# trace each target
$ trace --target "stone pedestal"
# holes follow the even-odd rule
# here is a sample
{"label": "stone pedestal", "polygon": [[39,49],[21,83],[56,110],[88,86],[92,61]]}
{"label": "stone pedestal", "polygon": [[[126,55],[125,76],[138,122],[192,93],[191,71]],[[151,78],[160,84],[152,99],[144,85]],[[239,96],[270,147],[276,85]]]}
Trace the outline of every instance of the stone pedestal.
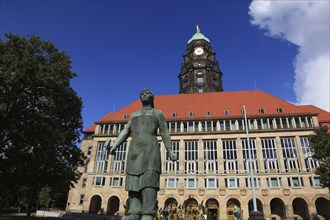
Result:
{"label": "stone pedestal", "polygon": [[252,211],[249,216],[248,220],[265,220],[265,219],[262,213],[258,211]]}

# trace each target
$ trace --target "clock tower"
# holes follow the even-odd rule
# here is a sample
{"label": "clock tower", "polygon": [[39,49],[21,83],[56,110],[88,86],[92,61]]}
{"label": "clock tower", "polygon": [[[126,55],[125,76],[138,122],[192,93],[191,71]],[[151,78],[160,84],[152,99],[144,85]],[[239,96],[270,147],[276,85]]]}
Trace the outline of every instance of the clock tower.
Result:
{"label": "clock tower", "polygon": [[213,52],[210,44],[210,40],[201,33],[199,28],[197,24],[196,28],[196,32],[191,38],[188,42],[185,54],[183,55],[184,63],[182,64],[180,73],[178,77],[180,82],[180,94],[214,92],[223,92],[222,81],[222,72],[220,71],[218,62],[215,57],[215,52]]}

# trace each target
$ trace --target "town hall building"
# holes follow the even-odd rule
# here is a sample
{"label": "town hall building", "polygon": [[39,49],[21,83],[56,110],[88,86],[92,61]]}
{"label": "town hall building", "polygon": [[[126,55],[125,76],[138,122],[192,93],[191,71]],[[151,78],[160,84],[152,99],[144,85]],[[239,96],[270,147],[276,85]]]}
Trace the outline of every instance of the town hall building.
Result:
{"label": "town hall building", "polygon": [[[209,219],[248,219],[249,213],[253,210],[251,183],[254,182],[257,208],[267,219],[275,220],[284,219],[313,219],[316,215],[321,219],[330,219],[329,189],[321,187],[320,179],[314,172],[320,162],[312,158],[313,152],[309,145],[308,136],[312,134],[314,129],[324,125],[330,126],[330,113],[311,105],[298,106],[259,90],[237,91],[224,91],[222,84],[222,73],[209,39],[198,30],[189,40],[183,57],[184,61],[179,74],[179,94],[155,96],[154,107],[164,112],[171,138],[173,151],[177,154],[179,160],[172,162],[169,158],[160,136],[158,137],[162,160],[162,170],[158,200],[159,214],[175,219],[197,219],[202,212]],[[80,179],[70,191],[68,198],[67,211],[72,212],[124,216],[127,205],[128,195],[125,189],[125,169],[127,152],[131,141],[131,137],[118,148],[114,156],[109,155],[104,145],[109,140],[113,143],[127,122],[131,114],[141,108],[141,100],[136,100],[117,111],[107,114],[85,131],[81,147],[87,158],[85,166],[78,168],[82,174]],[[255,181],[251,181],[249,166],[250,158]],[[242,113],[243,105],[247,111],[247,127]]]}

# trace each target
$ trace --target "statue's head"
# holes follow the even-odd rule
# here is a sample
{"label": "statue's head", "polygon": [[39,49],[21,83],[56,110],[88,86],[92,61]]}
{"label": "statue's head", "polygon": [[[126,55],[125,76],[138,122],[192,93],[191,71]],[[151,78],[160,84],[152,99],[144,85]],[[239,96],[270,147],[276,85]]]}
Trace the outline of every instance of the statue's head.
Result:
{"label": "statue's head", "polygon": [[154,95],[150,89],[143,89],[140,94],[140,98],[141,102],[150,102],[152,107],[154,108]]}

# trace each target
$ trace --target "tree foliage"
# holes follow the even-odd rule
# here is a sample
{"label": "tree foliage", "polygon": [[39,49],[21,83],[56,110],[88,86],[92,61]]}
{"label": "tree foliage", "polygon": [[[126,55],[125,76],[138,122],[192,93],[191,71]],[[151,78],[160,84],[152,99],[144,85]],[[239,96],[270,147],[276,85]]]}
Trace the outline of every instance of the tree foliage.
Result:
{"label": "tree foliage", "polygon": [[39,194],[39,204],[41,207],[48,208],[48,207],[52,200],[51,193],[51,188],[47,186],[45,187],[43,187]]}
{"label": "tree foliage", "polygon": [[0,41],[0,175],[1,198],[19,197],[24,196],[29,199],[29,209],[36,203],[39,193],[43,187],[49,186],[53,192],[66,190],[81,176],[76,168],[83,164],[84,157],[77,145],[80,141],[80,137],[82,130],[82,119],[81,114],[82,102],[70,85],[70,80],[77,75],[71,71],[71,64],[70,57],[63,52],[58,50],[51,42],[41,41],[38,36],[22,37],[12,34],[6,34],[7,41]]}
{"label": "tree foliage", "polygon": [[314,158],[320,161],[320,166],[316,169],[316,174],[320,176],[321,182],[323,186],[328,188],[330,191],[330,135],[328,132],[328,128],[325,126],[315,129],[314,134],[309,137],[310,145],[314,152],[313,158]]}

